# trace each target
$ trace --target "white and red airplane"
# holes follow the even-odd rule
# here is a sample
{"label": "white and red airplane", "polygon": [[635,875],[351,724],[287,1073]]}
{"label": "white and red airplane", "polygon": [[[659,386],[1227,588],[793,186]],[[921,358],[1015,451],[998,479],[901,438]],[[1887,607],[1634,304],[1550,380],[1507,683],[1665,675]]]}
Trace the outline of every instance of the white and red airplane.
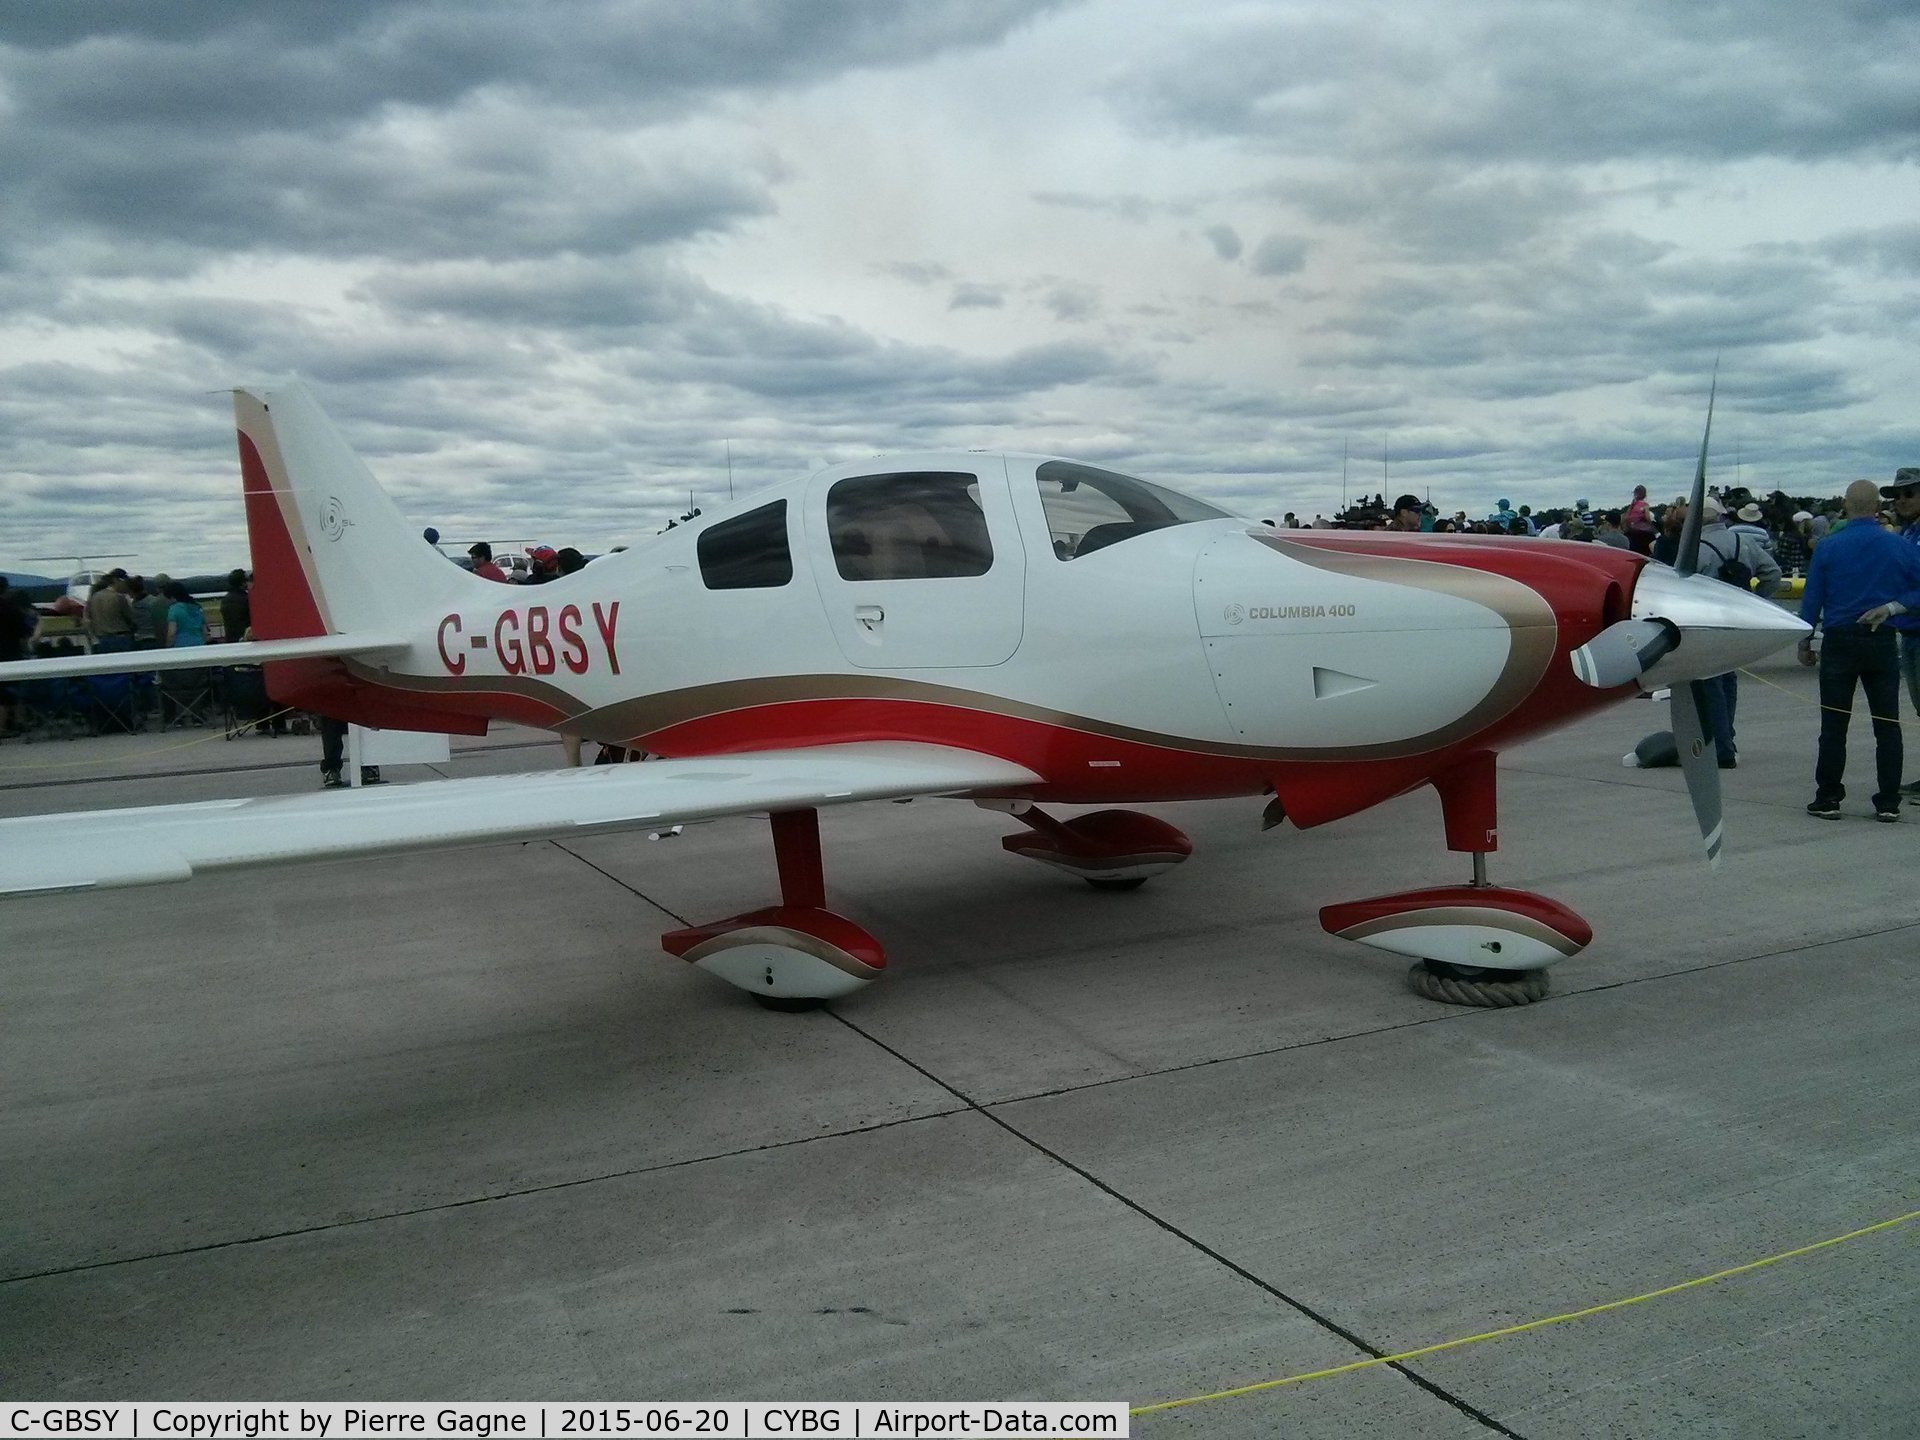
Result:
{"label": "white and red airplane", "polygon": [[[1456,536],[1274,530],[1147,481],[1063,459],[969,451],[913,454],[846,464],[762,492],[540,587],[502,587],[450,564],[418,537],[302,386],[234,394],[253,568],[253,642],[207,651],[143,652],[140,668],[263,662],[273,700],[373,726],[477,734],[498,718],[647,750],[661,762],[288,797],[0,820],[0,892],[29,894],[170,881],[228,867],[646,828],[751,812],[771,815],[780,903],[663,936],[665,949],[783,1009],[849,994],[884,974],[881,943],[825,904],[818,807],[925,795],[964,798],[1022,821],[1004,847],[1105,887],[1131,887],[1188,859],[1192,846],[1172,824],[1123,808],[1058,819],[1040,807],[1246,796],[1266,799],[1266,823],[1324,824],[1427,784],[1440,794],[1447,847],[1473,855],[1473,883],[1326,906],[1329,932],[1415,958],[1414,987],[1461,1003],[1517,1003],[1545,993],[1545,968],[1585,947],[1591,928],[1564,904],[1486,883],[1484,856],[1497,847],[1495,751],[1657,686],[1672,685],[1675,731],[1710,859],[1720,850],[1719,783],[1696,684],[1793,642],[1807,627],[1774,605],[1694,572],[1699,522],[1692,518],[1673,569],[1606,546]],[[128,668],[125,655],[0,665],[0,682]]]}

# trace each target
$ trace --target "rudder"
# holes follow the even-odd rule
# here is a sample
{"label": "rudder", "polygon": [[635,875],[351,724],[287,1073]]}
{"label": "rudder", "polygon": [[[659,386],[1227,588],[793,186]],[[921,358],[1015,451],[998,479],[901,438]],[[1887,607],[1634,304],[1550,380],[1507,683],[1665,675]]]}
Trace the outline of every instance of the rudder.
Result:
{"label": "rudder", "polygon": [[469,586],[486,584],[449,562],[415,533],[361,460],[352,451],[302,383],[293,382],[270,392],[234,391],[235,415],[254,578],[252,615],[254,636],[260,640],[392,630],[395,618],[424,622]]}

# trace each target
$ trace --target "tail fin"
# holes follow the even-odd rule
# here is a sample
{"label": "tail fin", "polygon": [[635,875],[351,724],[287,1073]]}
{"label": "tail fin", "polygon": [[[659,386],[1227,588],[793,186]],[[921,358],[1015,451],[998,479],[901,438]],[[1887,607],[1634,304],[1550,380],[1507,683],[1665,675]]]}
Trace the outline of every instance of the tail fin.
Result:
{"label": "tail fin", "polygon": [[253,634],[261,640],[392,631],[396,623],[437,614],[467,587],[485,584],[447,561],[410,526],[302,384],[296,381],[269,393],[235,390],[234,401],[248,528],[255,576],[252,594]]}

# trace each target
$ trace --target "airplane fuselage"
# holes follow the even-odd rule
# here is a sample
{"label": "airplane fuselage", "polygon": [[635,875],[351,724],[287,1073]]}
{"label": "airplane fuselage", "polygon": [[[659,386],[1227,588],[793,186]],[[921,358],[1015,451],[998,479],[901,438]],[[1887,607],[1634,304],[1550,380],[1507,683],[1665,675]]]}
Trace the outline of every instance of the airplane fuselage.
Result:
{"label": "airplane fuselage", "polygon": [[1048,777],[1042,799],[1093,802],[1276,792],[1300,824],[1344,815],[1424,781],[1470,753],[1547,730],[1620,697],[1577,684],[1565,656],[1627,613],[1641,559],[1602,547],[1457,537],[1282,531],[1221,515],[1098,519],[1098,472],[1041,457],[964,452],[886,457],[786,483],[540,587],[504,587],[460,573],[406,655],[387,662],[292,662],[270,681],[281,698],[347,710],[370,723],[429,724],[433,716],[504,718],[675,756],[878,739],[925,741],[996,753]]}

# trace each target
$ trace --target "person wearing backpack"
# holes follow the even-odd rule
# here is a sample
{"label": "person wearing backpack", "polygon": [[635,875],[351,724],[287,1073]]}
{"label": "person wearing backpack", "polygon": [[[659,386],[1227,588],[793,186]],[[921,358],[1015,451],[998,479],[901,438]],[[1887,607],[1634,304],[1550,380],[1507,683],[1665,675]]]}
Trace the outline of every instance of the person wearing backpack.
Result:
{"label": "person wearing backpack", "polygon": [[[1729,529],[1721,502],[1710,494],[1703,502],[1698,573],[1713,576],[1733,586],[1769,598],[1781,587],[1782,570],[1768,549],[1746,532]],[[1704,680],[1708,698],[1706,719],[1714,740],[1719,766],[1724,770],[1738,767],[1734,725],[1738,695],[1737,672],[1731,672]]]}

